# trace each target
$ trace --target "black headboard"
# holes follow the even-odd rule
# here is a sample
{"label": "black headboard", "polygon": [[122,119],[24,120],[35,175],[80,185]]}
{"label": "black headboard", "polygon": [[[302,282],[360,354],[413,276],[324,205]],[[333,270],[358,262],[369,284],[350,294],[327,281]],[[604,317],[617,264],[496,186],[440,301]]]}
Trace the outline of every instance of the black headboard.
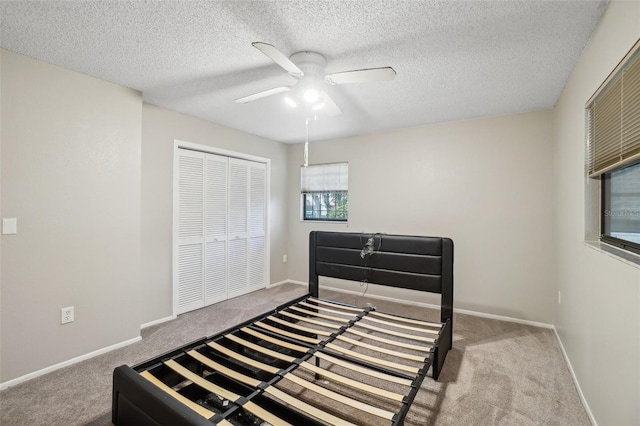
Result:
{"label": "black headboard", "polygon": [[441,294],[441,320],[444,324],[448,320],[452,323],[453,311],[453,242],[450,238],[433,237],[312,231],[310,235],[309,256],[309,293],[315,297],[319,296],[318,280],[320,276],[356,281],[365,281],[370,283]]}

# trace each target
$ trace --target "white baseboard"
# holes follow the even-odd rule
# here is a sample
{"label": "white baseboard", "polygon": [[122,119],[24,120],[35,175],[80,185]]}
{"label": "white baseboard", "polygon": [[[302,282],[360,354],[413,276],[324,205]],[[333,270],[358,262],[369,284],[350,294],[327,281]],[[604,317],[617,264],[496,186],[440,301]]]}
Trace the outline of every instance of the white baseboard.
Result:
{"label": "white baseboard", "polygon": [[[550,329],[554,329],[554,326],[550,324],[510,317],[492,314],[469,310],[454,308],[454,312],[458,313],[510,322]],[[414,301],[367,293],[367,297],[399,303],[406,304],[434,309],[440,309],[440,305]],[[325,289],[348,294],[361,295],[362,291],[355,291],[324,285],[321,287]],[[280,283],[290,283],[299,285],[308,286],[308,283],[302,281],[290,280],[286,280]]]}
{"label": "white baseboard", "polygon": [[308,287],[308,282],[299,281],[295,280],[285,280],[284,282],[293,284],[300,285],[307,287]]}
{"label": "white baseboard", "polygon": [[555,327],[551,324],[545,323],[511,317],[492,314],[462,309],[454,308],[454,312],[474,316],[510,322],[515,323],[549,329],[553,329]]}
{"label": "white baseboard", "polygon": [[[440,305],[436,305],[396,298],[368,293],[367,292],[366,297],[398,303],[429,308],[434,309],[440,309]],[[333,287],[328,286],[324,285],[322,289],[348,294],[357,295],[362,295],[362,291],[356,291]],[[306,285],[306,283],[300,283]]]}
{"label": "white baseboard", "polygon": [[277,283],[272,283],[267,285],[267,288],[270,288],[278,286],[289,283],[293,282],[289,280],[282,280],[284,281],[275,282]]}
{"label": "white baseboard", "polygon": [[[554,326],[550,324],[539,322],[504,316],[462,309],[454,308],[454,312],[474,316],[510,322],[550,329],[554,329]],[[409,300],[395,298],[367,293],[367,297],[375,299],[388,301],[439,310],[440,306],[439,305],[431,304]],[[357,295],[361,295],[363,293],[361,292],[332,287],[323,286],[324,289],[330,290],[338,292]],[[299,282],[293,282],[298,283],[306,285],[305,283]]]}
{"label": "white baseboard", "polygon": [[169,316],[152,321],[141,325],[140,328],[141,330],[152,326],[156,325],[173,320],[177,318],[177,316],[175,315],[171,315]]}
{"label": "white baseboard", "polygon": [[138,336],[138,337],[109,346],[71,359],[19,377],[0,384],[0,390],[2,390],[48,373],[94,357],[131,344],[140,341],[142,337]]}
{"label": "white baseboard", "polygon": [[571,363],[556,328],[552,327],[558,341],[563,356],[571,374],[574,384],[578,392],[580,399],[592,425],[597,426],[597,422],[583,393]]}
{"label": "white baseboard", "polygon": [[[140,328],[141,330],[146,328],[166,322],[176,319],[178,315],[171,315],[166,317],[155,320],[141,325]],[[308,285],[305,283],[298,281],[287,280],[283,280],[275,283],[271,283],[266,286],[266,288],[271,288],[290,283],[302,285]]]}

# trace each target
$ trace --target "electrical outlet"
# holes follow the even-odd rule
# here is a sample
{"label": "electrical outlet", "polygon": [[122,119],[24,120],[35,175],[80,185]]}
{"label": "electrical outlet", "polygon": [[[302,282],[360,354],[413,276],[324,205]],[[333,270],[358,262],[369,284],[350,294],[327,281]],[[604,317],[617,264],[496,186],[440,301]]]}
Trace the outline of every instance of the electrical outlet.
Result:
{"label": "electrical outlet", "polygon": [[62,308],[61,311],[61,324],[65,324],[70,323],[74,321],[74,307],[72,306],[70,307]]}
{"label": "electrical outlet", "polygon": [[288,261],[288,257],[287,254],[284,254],[282,259],[283,263],[286,263]]}

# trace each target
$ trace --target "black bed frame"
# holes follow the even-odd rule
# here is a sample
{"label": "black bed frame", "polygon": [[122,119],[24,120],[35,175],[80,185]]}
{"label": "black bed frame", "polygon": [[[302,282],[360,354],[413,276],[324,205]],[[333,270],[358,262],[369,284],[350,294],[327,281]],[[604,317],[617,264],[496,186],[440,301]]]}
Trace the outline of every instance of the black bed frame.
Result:
{"label": "black bed frame", "polygon": [[[141,376],[140,372],[156,368],[167,360],[185,358],[188,351],[197,349],[223,338],[225,334],[232,333],[310,297],[319,299],[319,277],[323,276],[441,294],[441,319],[442,327],[430,354],[423,367],[413,379],[411,390],[403,401],[402,406],[393,419],[392,426],[404,425],[404,420],[430,366],[433,377],[437,380],[442,370],[447,353],[452,348],[453,332],[453,241],[447,238],[314,231],[310,234],[309,257],[309,294],[282,305],[270,312],[253,318],[214,336],[203,338],[132,367],[124,365],[115,369],[113,375],[112,421],[115,425],[211,425],[230,417],[234,410],[241,410],[246,401],[263,402],[268,401],[269,410],[278,415],[288,418],[292,424],[319,425],[315,420],[262,395],[265,388],[281,379],[275,378],[255,389],[245,389],[245,396],[238,400],[233,408],[209,419],[204,418]],[[230,387],[243,388],[241,383],[229,383]],[[309,359],[315,350],[311,350],[302,360]],[[360,316],[365,315],[374,308],[369,307]],[[290,366],[289,371],[298,366]]]}
{"label": "black bed frame", "polygon": [[453,242],[450,238],[432,237],[311,231],[310,235],[309,250],[309,291],[312,296],[319,297],[319,276],[349,280],[441,294],[441,321],[444,325],[442,336],[435,350],[436,361],[433,366],[433,377],[437,380],[453,340]]}

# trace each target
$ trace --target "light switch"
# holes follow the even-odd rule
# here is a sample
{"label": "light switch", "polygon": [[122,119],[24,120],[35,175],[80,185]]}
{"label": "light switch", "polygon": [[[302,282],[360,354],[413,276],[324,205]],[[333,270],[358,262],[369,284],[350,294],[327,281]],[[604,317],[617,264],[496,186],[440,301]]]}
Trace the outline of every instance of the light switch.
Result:
{"label": "light switch", "polygon": [[2,221],[2,234],[5,235],[13,234],[17,234],[17,219],[15,218],[3,218]]}

